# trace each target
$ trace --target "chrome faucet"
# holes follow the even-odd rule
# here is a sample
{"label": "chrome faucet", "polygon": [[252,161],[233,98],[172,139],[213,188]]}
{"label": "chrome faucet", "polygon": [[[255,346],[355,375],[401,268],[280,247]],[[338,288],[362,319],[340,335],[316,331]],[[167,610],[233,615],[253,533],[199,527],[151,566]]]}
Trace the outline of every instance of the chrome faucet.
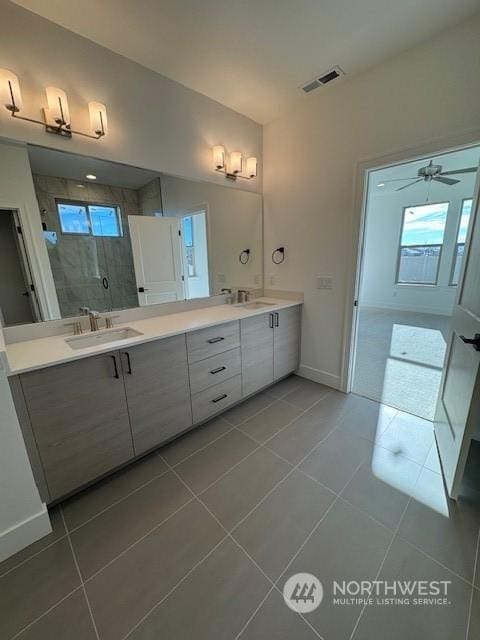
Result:
{"label": "chrome faucet", "polygon": [[238,289],[237,294],[237,299],[238,303],[242,303],[248,301],[248,300],[250,296],[250,292],[246,290],[240,289]]}
{"label": "chrome faucet", "polygon": [[80,307],[80,315],[84,315],[89,317],[91,331],[93,332],[99,330],[98,321],[100,318],[100,314],[98,311],[92,310],[88,307]]}

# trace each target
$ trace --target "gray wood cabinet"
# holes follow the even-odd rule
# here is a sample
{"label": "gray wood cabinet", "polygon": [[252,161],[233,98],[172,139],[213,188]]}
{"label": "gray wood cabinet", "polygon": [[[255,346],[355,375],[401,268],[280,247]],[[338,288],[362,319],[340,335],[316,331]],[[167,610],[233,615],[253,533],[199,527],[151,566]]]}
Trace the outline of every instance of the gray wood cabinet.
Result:
{"label": "gray wood cabinet", "polygon": [[135,455],[141,454],[178,434],[192,426],[192,418],[186,344],[186,335],[181,335],[143,344],[121,351],[122,366]]}
{"label": "gray wood cabinet", "polygon": [[61,497],[129,460],[134,455],[123,381],[120,368],[120,357],[117,351],[27,373],[20,375],[20,381],[31,426],[37,445],[51,500]]}
{"label": "gray wood cabinet", "polygon": [[202,330],[158,340],[22,374],[11,379],[10,384],[35,477],[42,496],[49,503],[75,491],[103,475],[167,441],[200,422],[294,371],[298,366],[301,307],[295,306],[275,312],[269,312]]}
{"label": "gray wood cabinet", "polygon": [[247,396],[296,370],[299,363],[300,328],[301,320],[301,307],[298,305],[274,312],[269,312],[241,320],[241,340],[243,396]]}
{"label": "gray wood cabinet", "polygon": [[301,306],[295,306],[282,309],[274,313],[274,357],[273,361],[274,375],[274,380],[277,380],[287,375],[298,368],[300,351],[301,315]]}
{"label": "gray wood cabinet", "polygon": [[240,320],[241,344],[242,372],[242,382],[243,396],[249,395],[273,382],[274,378],[273,364],[274,336],[273,326],[274,317],[272,313],[264,313]]}

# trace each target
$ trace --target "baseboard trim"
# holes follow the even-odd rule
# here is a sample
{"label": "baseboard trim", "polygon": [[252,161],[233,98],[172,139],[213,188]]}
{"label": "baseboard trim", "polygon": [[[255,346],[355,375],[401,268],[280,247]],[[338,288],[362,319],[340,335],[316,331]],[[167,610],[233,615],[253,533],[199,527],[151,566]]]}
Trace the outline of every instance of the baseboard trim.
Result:
{"label": "baseboard trim", "polygon": [[340,376],[305,365],[301,364],[295,374],[318,383],[320,383],[338,390],[340,390],[341,385],[340,382]]}
{"label": "baseboard trim", "polygon": [[52,529],[48,512],[45,504],[43,503],[41,511],[4,531],[0,535],[0,562],[15,554],[36,541],[52,532]]}

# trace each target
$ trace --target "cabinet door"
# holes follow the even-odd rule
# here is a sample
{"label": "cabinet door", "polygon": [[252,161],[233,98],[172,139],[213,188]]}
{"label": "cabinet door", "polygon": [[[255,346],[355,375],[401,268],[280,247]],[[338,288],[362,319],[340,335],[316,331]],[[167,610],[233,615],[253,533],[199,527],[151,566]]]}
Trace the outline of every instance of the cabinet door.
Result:
{"label": "cabinet door", "polygon": [[301,306],[296,306],[283,309],[275,313],[274,346],[274,380],[279,379],[298,369],[300,348]]}
{"label": "cabinet door", "polygon": [[143,344],[121,351],[122,364],[135,452],[136,455],[149,450],[188,428],[192,425],[192,419],[185,334]]}
{"label": "cabinet door", "polygon": [[20,379],[32,427],[45,473],[51,499],[54,500],[74,490],[127,461],[134,455],[124,388],[118,352],[112,352],[22,374]]}
{"label": "cabinet door", "polygon": [[273,382],[273,342],[274,338],[273,321],[273,314],[266,313],[240,320],[242,368],[242,386],[243,396],[249,395]]}

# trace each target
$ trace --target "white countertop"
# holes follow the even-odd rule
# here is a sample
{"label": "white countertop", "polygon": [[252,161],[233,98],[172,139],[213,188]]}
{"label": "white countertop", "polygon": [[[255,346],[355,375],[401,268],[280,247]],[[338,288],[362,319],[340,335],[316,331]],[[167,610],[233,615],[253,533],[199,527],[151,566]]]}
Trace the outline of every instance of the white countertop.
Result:
{"label": "white countertop", "polygon": [[136,345],[233,321],[298,305],[304,303],[297,301],[263,297],[251,300],[251,302],[267,302],[273,305],[259,309],[247,309],[241,306],[226,304],[145,319],[115,325],[115,329],[126,327],[139,331],[142,335],[75,350],[68,345],[64,338],[71,338],[73,334],[65,334],[4,345],[8,361],[8,375],[14,375],[63,363],[103,353]]}

